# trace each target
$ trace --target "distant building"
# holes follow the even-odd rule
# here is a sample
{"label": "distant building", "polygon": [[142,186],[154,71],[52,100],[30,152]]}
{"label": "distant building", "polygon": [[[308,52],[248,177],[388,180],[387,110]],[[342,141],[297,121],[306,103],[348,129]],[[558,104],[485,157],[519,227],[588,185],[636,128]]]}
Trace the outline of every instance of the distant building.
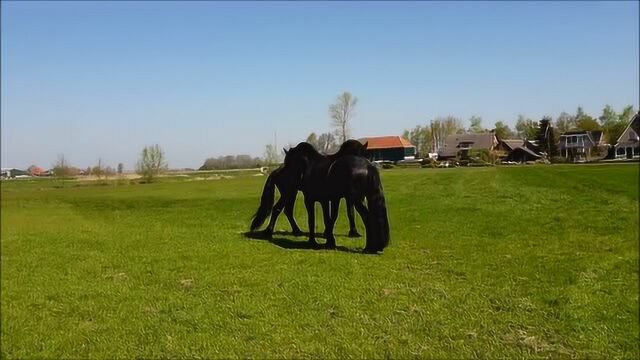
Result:
{"label": "distant building", "polygon": [[416,154],[416,147],[406,139],[400,136],[383,136],[381,137],[367,137],[358,140],[362,143],[367,143],[367,154],[372,161],[397,161],[414,159]]}
{"label": "distant building", "polygon": [[30,176],[29,172],[28,171],[15,168],[2,168],[0,175],[3,178],[14,178],[19,176],[20,177],[26,177]]}
{"label": "distant building", "polygon": [[46,171],[38,166],[32,165],[27,170],[31,176],[41,176],[45,175]]}
{"label": "distant building", "polygon": [[603,133],[601,130],[593,131],[578,130],[566,132],[560,135],[559,147],[560,156],[574,162],[586,161],[591,159],[598,147],[605,146]]}
{"label": "distant building", "polygon": [[503,140],[500,140],[497,149],[502,161],[520,162],[521,163],[538,160],[542,158],[542,156],[539,152],[539,147],[534,143],[530,141],[521,139],[507,139]]}
{"label": "distant building", "polygon": [[640,146],[639,142],[640,128],[640,112],[638,112],[632,119],[621,135],[617,140],[615,147],[616,158],[626,158],[628,159],[640,157]]}
{"label": "distant building", "polygon": [[441,159],[459,158],[464,159],[468,157],[471,150],[482,150],[495,151],[499,143],[494,133],[467,133],[465,134],[456,134],[447,136],[444,148],[439,151],[438,156]]}

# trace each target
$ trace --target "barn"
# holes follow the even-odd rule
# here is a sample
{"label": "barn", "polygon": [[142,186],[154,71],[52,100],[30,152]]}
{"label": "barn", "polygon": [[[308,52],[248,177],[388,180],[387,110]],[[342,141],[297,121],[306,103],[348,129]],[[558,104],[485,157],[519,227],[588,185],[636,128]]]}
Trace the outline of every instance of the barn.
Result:
{"label": "barn", "polygon": [[416,147],[406,139],[400,136],[382,136],[378,137],[367,137],[359,139],[362,144],[367,143],[367,153],[371,161],[396,161],[414,159],[416,154]]}

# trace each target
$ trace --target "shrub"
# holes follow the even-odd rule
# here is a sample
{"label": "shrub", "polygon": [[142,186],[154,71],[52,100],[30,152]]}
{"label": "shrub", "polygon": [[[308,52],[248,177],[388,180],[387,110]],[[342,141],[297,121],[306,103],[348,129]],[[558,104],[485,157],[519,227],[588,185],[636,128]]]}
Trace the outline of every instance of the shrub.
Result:
{"label": "shrub", "polygon": [[568,161],[568,159],[564,157],[560,156],[553,156],[555,157],[551,157],[550,161],[552,162],[550,163],[559,163],[557,164],[567,163]]}

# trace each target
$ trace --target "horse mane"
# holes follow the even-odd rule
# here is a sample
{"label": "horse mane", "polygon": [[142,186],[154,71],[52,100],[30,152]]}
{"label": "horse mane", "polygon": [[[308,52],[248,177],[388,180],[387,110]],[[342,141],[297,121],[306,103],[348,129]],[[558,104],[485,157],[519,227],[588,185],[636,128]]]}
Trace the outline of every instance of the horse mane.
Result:
{"label": "horse mane", "polygon": [[313,157],[319,157],[324,156],[316,150],[314,146],[307,142],[302,142],[289,150],[293,151],[297,154],[305,155]]}

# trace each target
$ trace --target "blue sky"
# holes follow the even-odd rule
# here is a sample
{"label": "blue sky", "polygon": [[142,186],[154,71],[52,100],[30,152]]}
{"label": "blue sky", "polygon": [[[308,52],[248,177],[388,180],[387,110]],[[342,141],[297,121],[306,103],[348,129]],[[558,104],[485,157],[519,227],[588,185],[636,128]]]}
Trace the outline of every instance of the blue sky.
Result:
{"label": "blue sky", "polygon": [[638,2],[450,2],[260,2],[2,2],[1,166],[51,166],[62,152],[75,166],[84,167],[97,163],[98,158],[113,166],[122,161],[131,170],[143,145],[157,143],[164,147],[170,167],[199,167],[207,157],[243,153],[261,157],[265,144],[272,142],[276,131],[279,146],[302,142],[310,132],[330,131],[327,107],[340,92],[349,90],[360,99],[352,125],[354,137],[396,134],[438,116],[454,115],[466,121],[472,115],[481,116],[486,127],[500,120],[513,125],[519,113],[535,119],[547,114],[556,117],[562,110],[573,113],[578,105],[597,117],[606,103],[619,111],[629,103],[638,108],[639,89]]}

